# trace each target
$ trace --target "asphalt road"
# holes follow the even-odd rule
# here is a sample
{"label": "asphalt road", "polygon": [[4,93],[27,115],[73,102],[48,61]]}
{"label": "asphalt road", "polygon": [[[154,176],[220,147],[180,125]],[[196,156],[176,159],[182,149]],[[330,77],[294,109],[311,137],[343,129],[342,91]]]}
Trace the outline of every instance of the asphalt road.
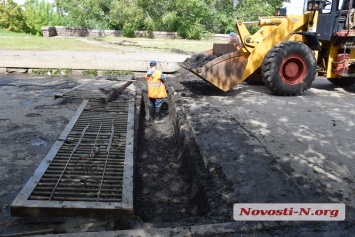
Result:
{"label": "asphalt road", "polygon": [[[220,189],[221,197],[227,204],[224,211],[230,213],[233,203],[344,203],[346,207],[346,220],[341,222],[330,222],[276,223],[274,234],[297,234],[294,236],[305,236],[316,231],[327,236],[348,236],[355,231],[354,227],[355,215],[355,190],[353,165],[355,165],[355,86],[344,88],[333,85],[325,79],[317,78],[312,87],[301,97],[282,97],[273,95],[265,86],[251,86],[243,83],[226,93],[222,92],[191,74],[183,71],[172,84],[176,94],[181,96],[181,106],[186,114],[207,167],[221,181]],[[286,231],[282,226],[288,226]]]}

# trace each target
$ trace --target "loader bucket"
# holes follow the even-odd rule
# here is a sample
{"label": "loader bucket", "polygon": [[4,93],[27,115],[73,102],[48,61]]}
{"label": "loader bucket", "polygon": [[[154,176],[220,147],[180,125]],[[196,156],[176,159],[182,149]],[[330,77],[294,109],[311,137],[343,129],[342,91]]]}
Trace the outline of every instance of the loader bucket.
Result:
{"label": "loader bucket", "polygon": [[208,50],[202,53],[207,56],[212,55],[218,56],[201,67],[195,68],[190,68],[185,65],[181,65],[186,69],[190,71],[204,80],[212,84],[222,90],[227,91],[231,89],[238,84],[243,81],[242,79],[247,62],[247,58],[246,58],[241,54],[236,46],[232,44],[214,44],[212,50]]}

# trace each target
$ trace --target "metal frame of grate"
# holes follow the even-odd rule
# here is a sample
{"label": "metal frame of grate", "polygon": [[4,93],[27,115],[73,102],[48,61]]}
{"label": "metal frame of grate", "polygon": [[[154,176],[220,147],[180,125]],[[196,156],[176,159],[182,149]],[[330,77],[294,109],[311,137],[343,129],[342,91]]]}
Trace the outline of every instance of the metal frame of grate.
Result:
{"label": "metal frame of grate", "polygon": [[127,100],[121,99],[106,103],[99,101],[84,100],[74,116],[34,174],[11,205],[11,215],[16,216],[87,216],[91,217],[108,216],[128,216],[133,215],[133,156],[134,122],[134,98]]}

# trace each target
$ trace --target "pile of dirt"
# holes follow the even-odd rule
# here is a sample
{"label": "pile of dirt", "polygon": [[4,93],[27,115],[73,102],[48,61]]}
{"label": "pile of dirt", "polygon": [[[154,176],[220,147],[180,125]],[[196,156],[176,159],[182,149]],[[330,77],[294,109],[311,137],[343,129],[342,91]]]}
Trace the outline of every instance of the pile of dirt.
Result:
{"label": "pile of dirt", "polygon": [[192,57],[186,59],[182,64],[184,67],[192,69],[192,68],[196,68],[204,66],[204,65],[218,57],[217,55],[211,55],[198,54],[191,56]]}

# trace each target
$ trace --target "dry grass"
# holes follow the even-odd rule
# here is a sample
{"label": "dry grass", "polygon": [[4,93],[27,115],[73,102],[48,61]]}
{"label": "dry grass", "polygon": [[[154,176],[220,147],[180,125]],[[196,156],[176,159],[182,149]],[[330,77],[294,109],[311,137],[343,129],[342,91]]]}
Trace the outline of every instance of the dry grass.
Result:
{"label": "dry grass", "polygon": [[87,51],[103,51],[108,49],[99,45],[95,45],[91,44],[78,40],[74,38],[57,38],[59,37],[51,38],[45,38],[37,36],[4,36],[0,34],[0,49],[15,50],[64,50]]}

